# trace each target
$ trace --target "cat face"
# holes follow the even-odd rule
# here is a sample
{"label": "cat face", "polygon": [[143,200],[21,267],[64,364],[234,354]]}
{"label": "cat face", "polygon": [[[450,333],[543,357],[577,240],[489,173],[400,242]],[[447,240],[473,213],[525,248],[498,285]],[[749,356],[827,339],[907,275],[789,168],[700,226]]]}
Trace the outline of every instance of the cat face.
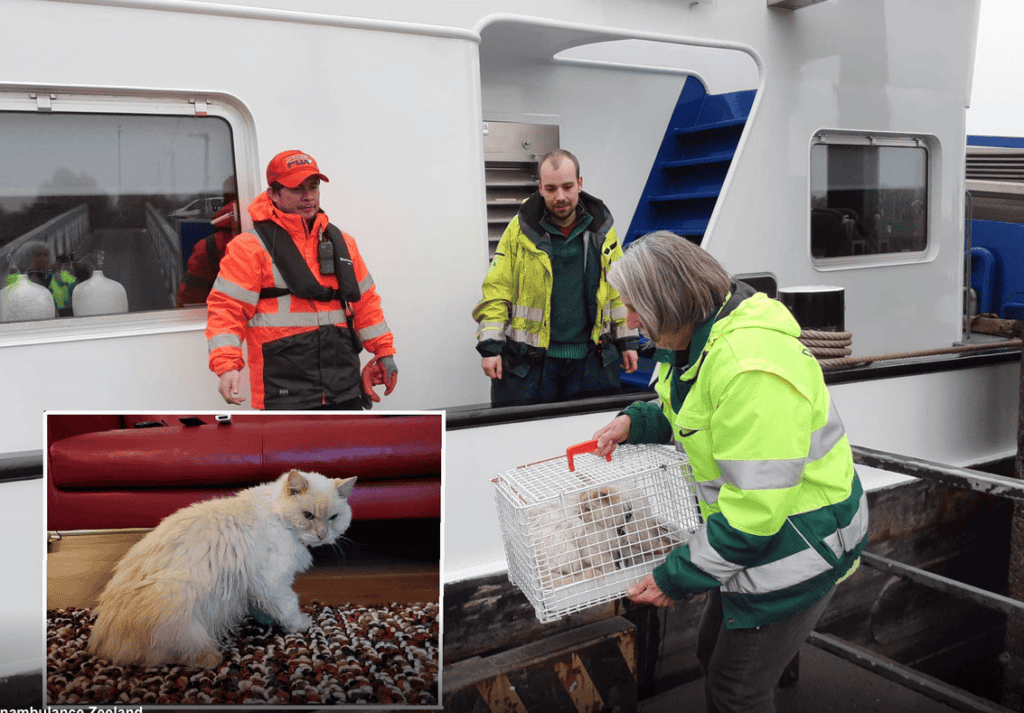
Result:
{"label": "cat face", "polygon": [[351,522],[351,511],[347,499],[354,487],[357,478],[331,479],[317,473],[293,470],[280,477],[282,506],[281,511],[283,518],[295,532],[303,546],[312,547],[332,543],[347,530]]}
{"label": "cat face", "polygon": [[615,488],[607,486],[580,493],[580,510],[583,520],[588,523],[606,528],[622,528],[632,517],[633,509],[630,503],[621,496]]}

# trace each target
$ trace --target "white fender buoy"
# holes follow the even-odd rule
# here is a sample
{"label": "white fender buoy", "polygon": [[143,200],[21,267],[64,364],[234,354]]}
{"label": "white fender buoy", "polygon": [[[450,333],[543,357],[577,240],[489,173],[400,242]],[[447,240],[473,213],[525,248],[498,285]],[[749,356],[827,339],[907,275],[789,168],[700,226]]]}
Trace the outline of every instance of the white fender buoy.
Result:
{"label": "white fender buoy", "polygon": [[76,285],[72,294],[72,311],[75,317],[122,313],[128,312],[128,302],[125,288],[118,282],[104,276],[102,270],[95,270],[90,278]]}
{"label": "white fender buoy", "polygon": [[52,319],[56,318],[56,306],[51,293],[48,289],[32,281],[24,274],[18,274],[15,281],[0,290],[0,322],[14,322]]}

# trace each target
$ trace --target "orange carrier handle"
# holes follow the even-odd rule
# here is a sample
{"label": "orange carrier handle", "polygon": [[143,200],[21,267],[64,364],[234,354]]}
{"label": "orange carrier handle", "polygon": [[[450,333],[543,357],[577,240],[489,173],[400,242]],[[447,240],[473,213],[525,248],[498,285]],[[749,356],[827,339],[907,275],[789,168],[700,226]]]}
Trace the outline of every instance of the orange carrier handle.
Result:
{"label": "orange carrier handle", "polygon": [[[594,439],[589,441],[584,442],[571,446],[566,450],[566,454],[568,462],[568,467],[570,472],[574,471],[574,456],[583,453],[588,453],[596,451],[598,440]],[[607,462],[611,462],[612,458],[610,452],[606,457]]]}

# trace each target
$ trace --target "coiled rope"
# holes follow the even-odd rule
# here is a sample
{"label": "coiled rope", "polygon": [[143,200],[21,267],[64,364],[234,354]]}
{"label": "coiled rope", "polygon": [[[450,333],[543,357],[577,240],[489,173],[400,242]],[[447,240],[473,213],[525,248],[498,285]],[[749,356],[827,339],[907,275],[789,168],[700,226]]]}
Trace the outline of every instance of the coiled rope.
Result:
{"label": "coiled rope", "polygon": [[[838,347],[824,347],[810,346],[814,342],[825,341],[836,343],[851,337],[843,337],[838,335],[851,335],[849,332],[827,332],[805,331],[801,333],[800,340],[818,360],[823,369],[835,369],[845,367],[862,365],[880,361],[896,360],[930,356],[1021,347],[1023,342],[1020,338],[974,345],[953,346],[945,348],[902,352],[869,356],[850,356],[850,350],[845,348],[845,355],[834,354],[822,352],[840,351]],[[835,340],[823,340],[819,335],[837,335]],[[851,339],[847,344],[853,343]]]}
{"label": "coiled rope", "polygon": [[798,338],[819,361],[824,357],[844,357],[852,354],[852,332],[846,331],[825,331],[803,330]]}

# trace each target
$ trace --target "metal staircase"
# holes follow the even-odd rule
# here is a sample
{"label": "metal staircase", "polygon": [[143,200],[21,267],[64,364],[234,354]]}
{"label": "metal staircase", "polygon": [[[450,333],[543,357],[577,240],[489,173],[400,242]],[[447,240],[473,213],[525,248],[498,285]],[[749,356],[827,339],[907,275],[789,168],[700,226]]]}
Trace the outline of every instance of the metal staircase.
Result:
{"label": "metal staircase", "polygon": [[668,230],[700,244],[753,102],[755,90],[708,96],[702,83],[694,76],[685,82],[632,221],[623,242],[624,246],[643,235],[658,230]]}

